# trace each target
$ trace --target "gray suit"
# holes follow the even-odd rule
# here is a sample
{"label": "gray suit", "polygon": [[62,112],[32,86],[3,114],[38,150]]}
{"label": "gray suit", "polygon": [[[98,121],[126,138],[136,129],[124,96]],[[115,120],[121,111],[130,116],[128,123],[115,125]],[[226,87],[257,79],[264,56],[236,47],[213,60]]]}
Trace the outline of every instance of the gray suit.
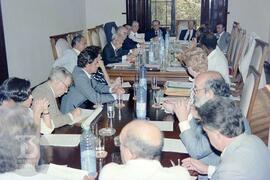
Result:
{"label": "gray suit", "polygon": [[230,145],[226,147],[221,156],[221,161],[215,172],[212,176],[211,180],[232,180],[230,179],[237,180],[265,180],[270,179],[270,153],[265,145],[257,136],[251,135],[242,134],[235,139]]}
{"label": "gray suit", "polygon": [[54,94],[47,81],[44,83],[36,87],[32,93],[34,99],[37,98],[46,98],[49,102],[50,106],[49,107],[50,118],[52,119],[55,126],[55,128],[60,127],[73,122],[68,114],[62,114],[59,110]]}
{"label": "gray suit", "polygon": [[88,100],[94,103],[97,103],[98,97],[99,95],[100,101],[100,102],[105,103],[109,102],[114,101],[114,97],[112,95],[109,91],[109,86],[98,82],[93,78],[89,78],[83,70],[83,69],[76,66],[73,71],[72,76],[73,74],[74,85],[70,88],[68,93],[62,98],[61,109],[63,113],[69,112],[74,109],[74,108],[79,106],[87,100]]}
{"label": "gray suit", "polygon": [[72,72],[74,68],[77,64],[77,60],[78,56],[74,49],[67,49],[66,51],[65,49],[63,56],[55,60],[54,65],[53,63],[53,67],[65,67],[68,71],[72,73]]}
{"label": "gray suit", "polygon": [[217,42],[218,45],[222,52],[225,54],[227,53],[229,45],[231,38],[231,37],[230,33],[226,32],[222,32],[224,33],[219,38]]}
{"label": "gray suit", "polygon": [[[188,152],[192,158],[198,159],[207,164],[215,166],[219,164],[220,159],[219,152],[212,147],[209,141],[207,136],[204,132],[201,125],[193,118],[189,123],[190,125],[190,129],[186,130],[180,134],[180,137],[186,148]],[[245,133],[250,134],[251,134],[251,130],[247,120],[245,119],[244,123],[245,129]]]}

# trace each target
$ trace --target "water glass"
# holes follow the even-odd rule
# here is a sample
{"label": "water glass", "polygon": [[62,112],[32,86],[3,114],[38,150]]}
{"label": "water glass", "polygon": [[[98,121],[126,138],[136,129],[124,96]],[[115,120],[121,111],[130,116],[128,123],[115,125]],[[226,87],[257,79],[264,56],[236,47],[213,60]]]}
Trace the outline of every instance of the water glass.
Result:
{"label": "water glass", "polygon": [[98,159],[102,159],[106,157],[107,155],[107,151],[105,151],[105,137],[99,136],[98,136],[96,140],[96,158]]}
{"label": "water glass", "polygon": [[123,94],[118,94],[117,97],[117,102],[115,106],[120,109],[121,108],[125,107],[124,103],[123,102]]}
{"label": "water glass", "polygon": [[114,103],[107,103],[107,115],[108,119],[113,119],[115,116],[115,112]]}
{"label": "water glass", "polygon": [[151,86],[153,90],[155,90],[159,89],[158,84],[157,86],[157,81],[156,76],[153,76],[152,79]]}
{"label": "water glass", "polygon": [[97,108],[102,106],[101,95],[100,93],[97,93],[96,98],[96,104],[92,107]]}
{"label": "water glass", "polygon": [[136,82],[134,82],[133,87],[133,93],[134,91],[133,95],[134,93],[133,99],[136,100],[137,93],[138,83]]}

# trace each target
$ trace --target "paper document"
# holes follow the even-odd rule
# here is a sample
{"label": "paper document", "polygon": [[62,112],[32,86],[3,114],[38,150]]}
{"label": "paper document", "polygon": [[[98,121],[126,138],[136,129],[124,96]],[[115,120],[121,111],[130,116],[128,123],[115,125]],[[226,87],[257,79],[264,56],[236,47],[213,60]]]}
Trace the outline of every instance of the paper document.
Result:
{"label": "paper document", "polygon": [[122,88],[130,88],[131,86],[132,85],[128,82],[123,82],[122,84]]}
{"label": "paper document", "polygon": [[180,139],[176,139],[164,138],[164,145],[162,151],[167,152],[171,152],[184,153],[188,153],[184,145]]}
{"label": "paper document", "polygon": [[129,67],[133,64],[127,63],[110,63],[112,64],[108,64],[105,66],[110,67]]}
{"label": "paper document", "polygon": [[160,69],[160,65],[158,64],[145,64],[145,67],[148,68],[153,68]]}
{"label": "paper document", "polygon": [[40,145],[47,146],[54,146],[69,147],[73,147],[78,146],[78,145],[80,141],[80,134],[50,134],[46,135],[42,135],[40,141]]}
{"label": "paper document", "polygon": [[79,117],[77,117],[75,121],[78,122],[82,121],[89,117],[94,111],[95,110],[86,109],[82,109],[81,107],[80,111],[81,109],[81,113]]}
{"label": "paper document", "polygon": [[92,112],[88,118],[84,121],[82,122],[81,126],[83,129],[90,126],[91,122],[98,116],[103,109],[103,108],[104,107],[100,106],[94,110],[92,110]]}
{"label": "paper document", "polygon": [[150,122],[158,127],[159,127],[160,131],[173,131],[173,121],[148,121]]}
{"label": "paper document", "polygon": [[191,82],[182,82],[178,81],[180,82],[176,81],[167,81],[166,84],[167,87],[178,88],[182,88],[191,89],[193,87],[193,83]]}
{"label": "paper document", "polygon": [[166,71],[171,72],[184,72],[185,70],[185,68],[181,67],[168,67],[167,66]]}
{"label": "paper document", "polygon": [[88,173],[88,172],[84,170],[77,169],[64,166],[60,165],[52,164],[52,162],[49,166],[48,170],[46,174],[57,177],[62,178],[73,180],[78,179],[82,179],[89,174]]}

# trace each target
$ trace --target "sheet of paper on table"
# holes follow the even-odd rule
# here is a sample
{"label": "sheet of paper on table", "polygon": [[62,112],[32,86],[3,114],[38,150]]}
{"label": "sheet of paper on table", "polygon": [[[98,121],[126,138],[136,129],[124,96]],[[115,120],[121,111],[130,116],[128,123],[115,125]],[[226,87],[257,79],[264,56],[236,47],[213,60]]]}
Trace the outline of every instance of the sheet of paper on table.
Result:
{"label": "sheet of paper on table", "polygon": [[158,127],[159,127],[160,131],[173,131],[173,121],[148,121],[154,124]]}
{"label": "sheet of paper on table", "polygon": [[153,68],[160,69],[160,64],[145,64],[145,67],[148,68]]}
{"label": "sheet of paper on table", "polygon": [[182,141],[179,139],[164,138],[164,145],[162,151],[167,152],[171,152],[184,153],[188,153]]}
{"label": "sheet of paper on table", "polygon": [[89,127],[91,123],[100,113],[103,109],[103,108],[104,107],[100,106],[98,107],[94,110],[92,110],[92,112],[85,121],[82,122],[81,127],[84,128]]}
{"label": "sheet of paper on table", "polygon": [[80,134],[48,134],[46,135],[42,135],[40,141],[40,145],[47,146],[54,146],[69,147],[73,147],[78,146],[78,145],[80,141]]}
{"label": "sheet of paper on table", "polygon": [[127,63],[113,63],[106,65],[106,67],[129,67],[133,64]]}
{"label": "sheet of paper on table", "polygon": [[70,179],[83,179],[85,175],[86,177],[88,174],[88,172],[84,170],[77,169],[64,166],[60,165],[52,164],[52,162],[49,166],[48,170],[46,174],[57,177],[61,178]]}
{"label": "sheet of paper on table", "polygon": [[166,71],[171,72],[185,72],[185,68],[184,68],[180,66],[178,67],[168,67],[167,66]]}
{"label": "sheet of paper on table", "polygon": [[132,85],[128,82],[123,82],[122,84],[122,88],[130,88],[131,86]]}

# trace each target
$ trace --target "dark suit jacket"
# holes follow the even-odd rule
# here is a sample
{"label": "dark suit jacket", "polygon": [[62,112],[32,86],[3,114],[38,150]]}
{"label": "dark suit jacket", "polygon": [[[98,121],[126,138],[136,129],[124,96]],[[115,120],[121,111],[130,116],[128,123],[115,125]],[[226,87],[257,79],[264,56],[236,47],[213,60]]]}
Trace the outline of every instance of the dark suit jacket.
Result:
{"label": "dark suit jacket", "polygon": [[[183,29],[185,30],[181,30],[179,38],[179,40],[184,40],[186,34],[188,30],[189,29]],[[193,31],[192,38],[191,39],[195,37],[196,31],[194,28]]]}
{"label": "dark suit jacket", "polygon": [[[155,31],[152,27],[151,30],[146,32],[145,35],[145,41],[151,41],[149,40],[157,36],[155,33]],[[161,30],[163,39],[165,39],[166,29],[162,28],[159,29]]]}
{"label": "dark suit jacket", "polygon": [[112,63],[117,63],[122,61],[122,56],[127,55],[129,51],[125,50],[121,49],[123,48],[118,49],[116,53],[115,52],[113,48],[111,43],[108,43],[104,48],[102,53],[102,57],[105,65]]}
{"label": "dark suit jacket", "polygon": [[132,49],[137,48],[137,44],[139,44],[128,37],[124,40],[122,47],[122,49],[128,51]]}

